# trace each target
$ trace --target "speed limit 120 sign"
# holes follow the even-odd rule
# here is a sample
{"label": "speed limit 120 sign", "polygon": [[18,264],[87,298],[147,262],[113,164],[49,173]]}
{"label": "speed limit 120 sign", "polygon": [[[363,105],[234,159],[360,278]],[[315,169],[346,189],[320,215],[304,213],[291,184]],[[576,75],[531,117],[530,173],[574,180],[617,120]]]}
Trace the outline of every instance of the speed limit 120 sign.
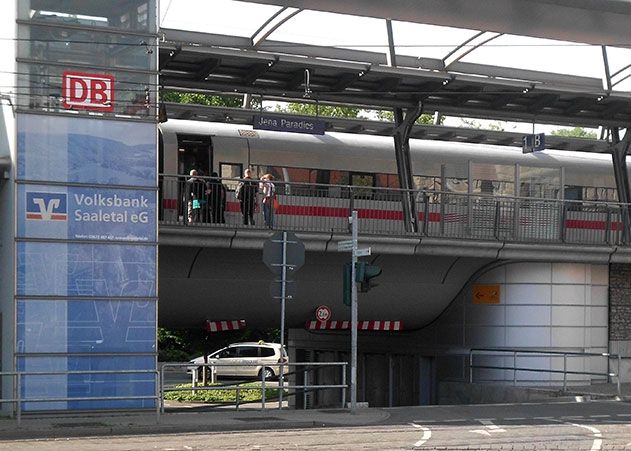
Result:
{"label": "speed limit 120 sign", "polygon": [[328,321],[331,317],[331,310],[328,306],[324,305],[320,305],[316,310],[315,315],[317,320],[320,321]]}

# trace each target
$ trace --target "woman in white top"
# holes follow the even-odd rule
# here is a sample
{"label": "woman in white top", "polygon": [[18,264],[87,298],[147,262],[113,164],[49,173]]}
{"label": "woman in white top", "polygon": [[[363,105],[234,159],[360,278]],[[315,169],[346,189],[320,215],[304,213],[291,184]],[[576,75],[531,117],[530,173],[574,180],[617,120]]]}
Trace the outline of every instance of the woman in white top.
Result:
{"label": "woman in white top", "polygon": [[260,186],[259,188],[263,195],[262,203],[265,223],[269,228],[273,228],[273,219],[275,188],[273,182],[272,184],[273,176],[269,173],[262,176]]}

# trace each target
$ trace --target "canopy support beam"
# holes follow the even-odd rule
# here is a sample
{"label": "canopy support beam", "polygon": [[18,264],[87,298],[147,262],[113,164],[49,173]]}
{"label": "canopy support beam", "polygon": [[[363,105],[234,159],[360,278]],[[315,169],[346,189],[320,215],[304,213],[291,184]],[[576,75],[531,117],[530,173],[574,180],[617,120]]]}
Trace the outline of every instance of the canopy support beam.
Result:
{"label": "canopy support beam", "polygon": [[631,147],[631,133],[628,128],[623,138],[620,140],[620,129],[616,127],[611,130],[612,141],[611,152],[612,154],[613,168],[618,196],[618,201],[623,204],[621,213],[623,224],[623,242],[628,242],[631,237],[631,225],[630,221],[631,217],[631,184],[630,186],[626,160],[627,156]]}

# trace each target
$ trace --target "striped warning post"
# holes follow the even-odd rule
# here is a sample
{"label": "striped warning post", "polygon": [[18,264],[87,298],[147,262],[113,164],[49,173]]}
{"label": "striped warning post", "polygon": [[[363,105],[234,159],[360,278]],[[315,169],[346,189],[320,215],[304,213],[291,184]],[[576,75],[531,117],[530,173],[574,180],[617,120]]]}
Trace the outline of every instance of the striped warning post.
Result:
{"label": "striped warning post", "polygon": [[206,332],[218,332],[234,330],[243,329],[246,327],[246,320],[236,320],[216,321],[212,321],[206,320]]}
{"label": "striped warning post", "polygon": [[[385,331],[398,331],[403,330],[403,321],[358,321],[358,330]],[[311,330],[346,330],[350,329],[350,321],[343,321],[331,320],[329,321],[308,321],[306,324],[306,329]]]}

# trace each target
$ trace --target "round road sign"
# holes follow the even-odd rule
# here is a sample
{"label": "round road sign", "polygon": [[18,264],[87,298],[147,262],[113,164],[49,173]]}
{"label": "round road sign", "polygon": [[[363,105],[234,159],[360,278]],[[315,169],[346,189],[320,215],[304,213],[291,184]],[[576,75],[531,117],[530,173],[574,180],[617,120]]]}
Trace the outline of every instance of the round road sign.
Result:
{"label": "round road sign", "polygon": [[320,305],[322,306],[317,307],[315,314],[317,320],[320,321],[328,321],[331,317],[331,310],[328,306],[324,305]]}

